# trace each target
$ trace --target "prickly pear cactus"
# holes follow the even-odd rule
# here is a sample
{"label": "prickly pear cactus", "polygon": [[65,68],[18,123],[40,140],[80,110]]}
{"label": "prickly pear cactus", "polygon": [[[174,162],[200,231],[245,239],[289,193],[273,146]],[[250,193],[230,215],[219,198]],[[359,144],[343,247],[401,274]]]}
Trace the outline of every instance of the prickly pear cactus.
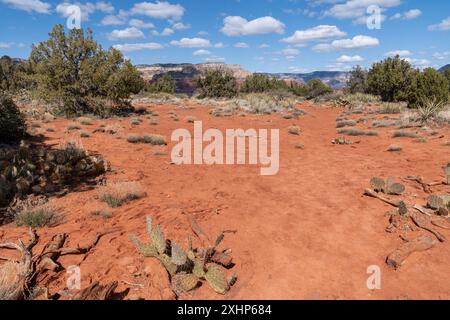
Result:
{"label": "prickly pear cactus", "polygon": [[404,216],[408,214],[408,210],[405,202],[403,201],[402,200],[399,204],[398,211],[399,215]]}
{"label": "prickly pear cactus", "polygon": [[196,277],[200,279],[204,279],[206,274],[205,273],[203,262],[198,259],[195,259],[194,262],[193,273]]}
{"label": "prickly pear cactus", "polygon": [[442,198],[438,196],[434,195],[432,195],[428,197],[427,203],[428,207],[432,209],[437,210],[442,207],[444,207],[444,202]]}
{"label": "prickly pear cactus", "polygon": [[209,286],[216,292],[220,294],[225,294],[229,289],[228,281],[227,280],[225,275],[218,265],[214,265],[216,264],[212,264],[208,266],[207,271],[205,275],[205,278]]}
{"label": "prickly pear cactus", "polygon": [[199,283],[199,279],[193,274],[188,274],[184,273],[182,274],[177,274],[173,276],[172,281],[172,286],[174,290],[177,294],[182,293],[186,293],[193,290],[197,287]]}
{"label": "prickly pear cactus", "polygon": [[151,239],[153,244],[157,250],[159,254],[163,254],[166,250],[167,245],[166,240],[164,234],[159,226],[157,225],[152,228],[150,234]]}
{"label": "prickly pear cactus", "polygon": [[173,263],[178,266],[182,266],[186,264],[187,260],[187,255],[181,247],[175,243],[172,243],[172,248],[171,252],[172,256],[171,257]]}
{"label": "prickly pear cactus", "polygon": [[373,191],[380,192],[384,192],[384,191],[386,187],[385,181],[383,179],[376,177],[375,177],[370,181],[371,187],[375,190]]}
{"label": "prickly pear cactus", "polygon": [[388,194],[393,195],[402,195],[405,191],[405,187],[403,184],[397,183],[393,183],[388,186]]}
{"label": "prickly pear cactus", "polygon": [[176,266],[173,262],[172,264],[171,258],[167,255],[165,254],[161,254],[157,257],[163,265],[171,276],[175,275],[178,269],[177,264]]}

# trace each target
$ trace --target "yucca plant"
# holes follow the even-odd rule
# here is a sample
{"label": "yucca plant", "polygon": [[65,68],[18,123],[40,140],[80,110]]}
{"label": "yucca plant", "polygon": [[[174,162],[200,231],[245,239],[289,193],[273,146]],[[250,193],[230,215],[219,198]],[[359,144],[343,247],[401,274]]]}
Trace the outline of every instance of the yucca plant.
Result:
{"label": "yucca plant", "polygon": [[443,101],[439,100],[435,98],[424,98],[418,106],[417,113],[417,120],[423,123],[430,122],[428,121],[436,119],[440,112],[444,110],[446,103]]}

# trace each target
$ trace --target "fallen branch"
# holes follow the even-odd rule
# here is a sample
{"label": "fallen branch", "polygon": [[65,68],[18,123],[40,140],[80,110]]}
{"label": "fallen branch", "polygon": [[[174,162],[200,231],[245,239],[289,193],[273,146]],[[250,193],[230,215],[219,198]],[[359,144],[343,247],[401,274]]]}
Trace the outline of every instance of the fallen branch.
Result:
{"label": "fallen branch", "polygon": [[421,185],[422,188],[424,192],[428,193],[432,193],[432,191],[429,184],[428,184],[424,182],[422,177],[418,176],[414,177],[413,176],[410,176],[406,177],[406,180],[410,180],[416,182]]}
{"label": "fallen branch", "polygon": [[400,206],[400,202],[396,202],[389,199],[388,198],[381,195],[370,189],[366,189],[364,193],[364,195],[378,199],[392,206],[397,208]]}
{"label": "fallen branch", "polygon": [[445,242],[446,238],[441,234],[433,229],[432,229],[431,225],[431,221],[415,212],[411,212],[410,216],[413,222],[420,228],[431,233],[436,236],[437,239],[441,242]]}
{"label": "fallen branch", "polygon": [[422,206],[416,204],[413,208],[422,213],[423,214],[424,214],[431,217],[434,213],[435,212]]}
{"label": "fallen branch", "polygon": [[426,235],[422,235],[422,236],[410,241],[403,244],[387,257],[386,262],[390,268],[398,269],[412,253],[417,252],[422,252],[434,247],[436,243],[430,236]]}

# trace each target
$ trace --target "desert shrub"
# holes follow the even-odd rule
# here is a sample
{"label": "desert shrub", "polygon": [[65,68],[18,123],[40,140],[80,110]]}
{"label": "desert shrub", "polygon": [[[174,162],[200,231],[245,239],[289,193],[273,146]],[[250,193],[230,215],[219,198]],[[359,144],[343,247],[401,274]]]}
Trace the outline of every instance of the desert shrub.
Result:
{"label": "desert shrub", "polygon": [[20,212],[16,218],[16,222],[18,226],[27,226],[33,228],[37,228],[46,226],[50,226],[54,223],[56,215],[55,211],[51,208],[47,207],[41,207],[37,208],[29,209]]}
{"label": "desert shrub", "polygon": [[0,91],[0,142],[8,143],[16,141],[22,139],[26,134],[26,124],[25,119],[19,109],[11,98],[4,96]]}
{"label": "desert shrub", "polygon": [[62,25],[56,25],[49,34],[49,39],[34,46],[30,57],[30,61],[34,69],[40,97],[56,106],[57,111],[69,116],[91,113],[103,116],[108,116],[112,113],[119,113],[125,110],[130,110],[129,99],[131,94],[140,92],[144,86],[144,82],[136,68],[116,49],[105,50],[94,40],[90,29],[86,33],[81,29],[72,29],[66,34]]}
{"label": "desert shrub", "polygon": [[308,99],[312,99],[331,93],[333,93],[333,89],[325,84],[319,79],[313,79],[309,81],[308,81],[306,85],[307,92],[306,96]]}
{"label": "desert shrub", "polygon": [[351,126],[356,126],[356,121],[350,120],[341,120],[336,122],[336,128],[341,128]]}
{"label": "desert shrub", "polygon": [[9,56],[4,56],[0,58],[0,91],[2,90],[14,93],[16,93],[21,89],[30,89],[34,87],[34,82],[32,76],[32,70],[28,61],[22,61],[15,59],[10,58]]}
{"label": "desert shrub", "polygon": [[443,73],[444,77],[445,76],[449,83],[449,92],[450,90],[450,67],[446,69],[445,69]]}
{"label": "desert shrub", "polygon": [[190,123],[195,123],[193,122],[198,121],[198,119],[196,117],[192,116],[188,116],[186,119],[187,122]]}
{"label": "desert shrub", "polygon": [[413,108],[417,108],[421,104],[423,104],[423,99],[429,99],[433,100],[437,102],[441,102],[445,103],[448,101],[449,91],[449,83],[446,77],[442,74],[432,68],[428,68],[421,72],[417,72],[412,78],[410,85],[408,86],[406,99],[409,103],[409,107]]}
{"label": "desert shrub", "polygon": [[175,93],[176,89],[175,81],[173,79],[169,74],[164,74],[154,82],[148,85],[146,90],[151,93],[162,93],[171,94]]}
{"label": "desert shrub", "polygon": [[141,184],[134,182],[121,182],[117,183],[114,183],[107,186],[105,188],[100,195],[100,200],[108,204],[111,208],[115,208],[119,207],[128,202],[144,197],[145,193],[142,189]]}
{"label": "desert shrub", "polygon": [[378,63],[373,64],[372,68],[369,70],[367,82],[368,86],[367,91],[372,94],[380,96],[383,101],[388,102],[392,102],[403,101],[406,97],[406,91],[411,82],[412,77],[416,71],[409,62],[397,56],[393,58],[390,57]]}
{"label": "desert shrub", "polygon": [[127,138],[127,142],[132,143],[140,143],[142,141],[142,137],[135,135],[129,135]]}
{"label": "desert shrub", "polygon": [[337,132],[340,134],[342,134],[352,136],[376,136],[379,134],[375,131],[364,131],[359,129],[353,128],[345,128],[347,129],[342,129]]}
{"label": "desert shrub", "polygon": [[386,150],[389,152],[399,152],[403,150],[404,149],[400,146],[396,145],[392,145]]}
{"label": "desert shrub", "polygon": [[91,211],[91,216],[95,218],[100,217],[105,219],[109,219],[113,217],[113,215],[110,211],[104,210],[96,210],[92,212]]}
{"label": "desert shrub", "polygon": [[420,122],[425,123],[431,120],[436,120],[441,112],[444,110],[446,106],[444,102],[436,99],[437,98],[424,98],[417,106],[417,115],[415,120]]}
{"label": "desert shrub", "polygon": [[90,136],[90,134],[86,131],[82,130],[81,132],[80,130],[80,134],[79,132],[81,138],[89,138]]}
{"label": "desert shrub", "polygon": [[231,98],[236,96],[238,91],[237,86],[237,82],[234,76],[230,73],[224,70],[220,69],[209,69],[211,70],[206,70],[203,74],[195,79],[195,83],[199,94],[199,98]]}
{"label": "desert shrub", "polygon": [[247,94],[224,105],[219,106],[211,113],[216,116],[229,116],[240,111],[256,114],[262,114],[260,115],[270,114],[276,112],[281,112],[294,110],[297,100],[294,96],[280,95],[274,93],[270,94],[264,93],[250,93],[252,94]]}
{"label": "desert shrub", "polygon": [[167,145],[166,139],[162,136],[160,135],[151,134],[147,134],[142,137],[142,142],[149,144],[156,145]]}
{"label": "desert shrub", "polygon": [[377,113],[382,114],[398,114],[402,112],[407,106],[407,104],[405,103],[399,102],[395,103],[389,102],[383,102],[379,108],[377,109]]}
{"label": "desert shrub", "polygon": [[247,77],[243,84],[241,86],[240,91],[244,93],[261,93],[279,90],[283,90],[290,91],[290,88],[285,81],[269,77],[265,75],[259,74],[255,74]]}
{"label": "desert shrub", "polygon": [[393,134],[394,139],[395,138],[416,138],[418,137],[417,133],[409,131],[399,130],[395,131]]}
{"label": "desert shrub", "polygon": [[366,93],[368,89],[368,82],[367,80],[368,76],[368,72],[361,67],[362,66],[357,66],[350,72],[350,76],[348,81],[347,82],[345,91],[351,94],[360,93]]}

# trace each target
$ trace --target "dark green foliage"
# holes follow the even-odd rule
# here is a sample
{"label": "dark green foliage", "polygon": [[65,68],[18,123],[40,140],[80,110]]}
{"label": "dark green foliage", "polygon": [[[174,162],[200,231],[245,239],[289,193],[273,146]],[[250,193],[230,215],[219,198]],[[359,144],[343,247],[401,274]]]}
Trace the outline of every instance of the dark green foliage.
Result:
{"label": "dark green foliage", "polygon": [[14,60],[7,56],[0,57],[0,90],[14,92],[20,89],[25,88],[30,88],[34,85],[31,74],[32,72],[30,65],[27,61]]}
{"label": "dark green foliage", "polygon": [[333,92],[333,89],[325,84],[319,79],[314,79],[307,82],[306,87],[307,91],[307,95],[306,95],[308,99],[313,99],[323,95],[328,94]]}
{"label": "dark green foliage", "polygon": [[26,125],[24,117],[18,108],[15,104],[12,99],[6,96],[0,92],[0,142],[7,143],[18,141],[26,135]]}
{"label": "dark green foliage", "polygon": [[166,93],[171,94],[175,93],[176,87],[175,83],[171,76],[168,74],[164,74],[163,76],[158,79],[153,83],[149,85],[148,84],[147,91],[148,91],[152,93]]}
{"label": "dark green foliage", "polygon": [[424,99],[433,99],[440,102],[447,102],[449,93],[449,83],[446,77],[442,74],[432,68],[426,68],[423,72],[419,72],[415,73],[407,90],[407,96],[406,98],[409,104],[409,107],[417,108],[419,104],[423,103]]}
{"label": "dark green foliage", "polygon": [[411,82],[412,76],[417,72],[410,63],[398,56],[392,58],[390,57],[380,62],[373,65],[368,74],[368,93],[380,96],[384,102],[391,102],[404,101],[406,97],[406,91]]}
{"label": "dark green foliage", "polygon": [[236,96],[238,91],[237,86],[237,82],[234,76],[230,73],[226,71],[219,69],[213,70],[208,70],[204,72],[202,76],[195,78],[196,85],[200,98],[231,98]]}
{"label": "dark green foliage", "polygon": [[47,101],[53,103],[63,113],[70,116],[91,113],[103,116],[111,112],[118,112],[130,108],[128,100],[131,94],[140,92],[144,88],[144,83],[139,73],[129,61],[125,60],[120,52],[115,49],[105,50],[94,40],[90,29],[86,33],[81,29],[72,29],[66,35],[62,25],[56,25],[49,35],[49,39],[33,47],[30,60],[36,75],[39,96]]}
{"label": "dark green foliage", "polygon": [[445,76],[449,83],[449,92],[450,90],[450,68],[447,68],[443,73],[444,77]]}
{"label": "dark green foliage", "polygon": [[259,74],[255,74],[247,77],[245,81],[241,86],[240,91],[244,93],[262,93],[274,91],[281,90],[291,91],[291,89],[286,82],[282,80],[278,80],[274,78],[271,78],[265,75]]}
{"label": "dark green foliage", "polygon": [[368,85],[367,80],[368,76],[368,72],[358,65],[357,67],[352,70],[350,74],[350,77],[347,83],[346,91],[349,93],[353,94],[358,93],[366,93],[368,89]]}

